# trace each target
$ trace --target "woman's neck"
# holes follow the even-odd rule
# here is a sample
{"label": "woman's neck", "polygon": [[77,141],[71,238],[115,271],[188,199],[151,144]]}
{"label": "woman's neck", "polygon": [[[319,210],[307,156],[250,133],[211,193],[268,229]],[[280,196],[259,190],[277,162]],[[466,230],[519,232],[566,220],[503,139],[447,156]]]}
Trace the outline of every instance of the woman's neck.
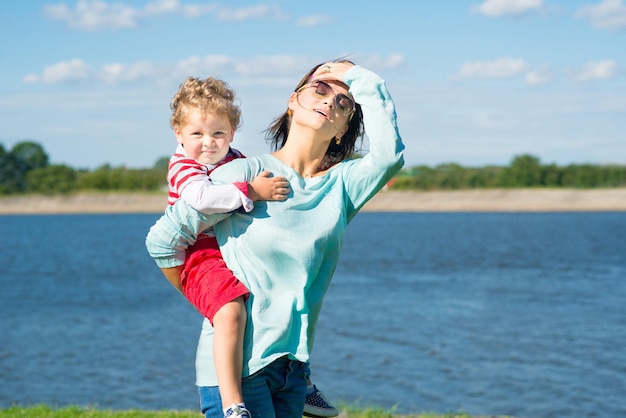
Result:
{"label": "woman's neck", "polygon": [[290,135],[282,148],[273,153],[274,156],[288,166],[292,168],[304,178],[315,177],[318,173],[320,164],[323,159],[329,144],[315,139],[303,139]]}

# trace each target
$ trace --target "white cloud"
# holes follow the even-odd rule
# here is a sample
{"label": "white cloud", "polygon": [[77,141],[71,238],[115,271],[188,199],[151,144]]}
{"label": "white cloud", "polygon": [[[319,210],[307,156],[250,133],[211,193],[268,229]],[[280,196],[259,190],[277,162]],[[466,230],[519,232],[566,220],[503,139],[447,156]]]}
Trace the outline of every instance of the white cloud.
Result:
{"label": "white cloud", "polygon": [[251,20],[269,19],[272,20],[287,20],[288,17],[278,6],[261,4],[253,6],[237,8],[230,8],[217,3],[212,3],[208,4],[201,4],[185,5],[171,11],[180,11],[184,17],[191,18],[196,18],[210,13],[216,19],[220,21],[230,21],[241,22]]}
{"label": "white cloud", "polygon": [[261,4],[249,7],[233,8],[222,6],[218,3],[181,5],[179,0],[159,0],[148,2],[141,10],[118,2],[108,2],[101,0],[79,0],[74,9],[62,3],[44,7],[44,15],[51,19],[65,22],[70,28],[88,31],[96,31],[122,29],[130,29],[138,27],[141,21],[152,16],[166,14],[179,14],[187,18],[196,18],[210,13],[216,19],[222,21],[235,21],[239,22],[256,19],[288,20],[284,12],[277,6]]}
{"label": "white cloud", "polygon": [[581,19],[588,20],[593,26],[604,29],[611,30],[615,30],[626,29],[626,6],[622,5],[622,0],[606,0],[596,5],[588,5],[583,7],[576,12],[576,17]]}
{"label": "white cloud", "polygon": [[306,71],[310,66],[310,61],[304,57],[284,55],[259,56],[248,59],[240,59],[225,55],[211,55],[207,56],[193,56],[176,62],[170,72],[170,78],[181,79],[190,75],[200,77],[212,74],[223,78],[227,73],[230,80],[237,76],[252,82],[258,82],[260,77],[279,79],[286,76],[290,77]]}
{"label": "white cloud", "polygon": [[472,8],[473,12],[490,17],[515,16],[525,14],[536,11],[539,11],[543,5],[543,0],[485,0],[483,3]]}
{"label": "white cloud", "polygon": [[163,70],[158,66],[149,62],[139,62],[128,65],[118,64],[109,64],[104,66],[95,76],[96,79],[108,84],[117,84],[125,82],[134,82],[146,80],[152,80],[156,78],[164,76]]}
{"label": "white cloud", "polygon": [[286,17],[279,8],[267,5],[259,4],[259,5],[235,9],[224,8],[224,7],[218,9],[214,14],[217,19],[223,21],[241,21],[264,18],[268,17],[278,19],[283,19]]}
{"label": "white cloud", "polygon": [[510,115],[505,112],[501,112],[496,110],[472,110],[468,114],[475,126],[481,129],[491,130],[514,129],[518,127],[518,122],[515,117]]}
{"label": "white cloud", "polygon": [[206,57],[194,56],[181,60],[175,64],[171,72],[171,77],[177,79],[183,80],[182,79],[189,76],[201,77],[205,74],[211,73],[216,75],[233,72],[236,64],[234,59],[225,55],[211,55]]}
{"label": "white cloud", "polygon": [[65,84],[79,82],[88,80],[92,75],[92,68],[86,63],[78,58],[70,61],[58,63],[45,68],[41,75],[26,75],[23,80],[27,83],[60,84]]}
{"label": "white cloud", "polygon": [[396,69],[402,67],[406,62],[406,55],[399,53],[391,53],[388,55],[383,56],[376,54],[363,55],[365,54],[353,53],[355,54],[348,54],[340,55],[332,58],[344,58],[353,62],[363,67],[371,69],[376,72],[385,69]]}
{"label": "white cloud", "polygon": [[608,79],[614,77],[618,72],[618,66],[616,62],[611,60],[603,60],[605,61],[591,62],[587,63],[582,70],[578,71],[574,76],[574,79],[578,81],[583,82],[600,79]]}
{"label": "white cloud", "polygon": [[550,81],[552,77],[547,71],[543,70],[533,70],[526,73],[525,78],[527,84],[531,85],[535,85],[544,84]]}
{"label": "white cloud", "polygon": [[213,12],[218,9],[219,5],[215,4],[210,4],[206,5],[186,5],[181,8],[182,15],[187,18],[196,18]]}
{"label": "white cloud", "polygon": [[502,58],[492,61],[476,61],[463,64],[458,73],[456,78],[505,78],[514,77],[519,75],[526,71],[528,65],[523,59],[511,58]]}
{"label": "white cloud", "polygon": [[153,15],[160,14],[173,13],[178,12],[181,8],[179,0],[159,0],[148,3],[144,8],[144,13],[147,15]]}
{"label": "white cloud", "polygon": [[405,57],[403,54],[395,53],[396,54],[391,54],[386,58],[386,62],[387,64],[386,68],[395,68],[399,67],[405,63]]}
{"label": "white cloud", "polygon": [[[78,59],[54,64],[45,68],[41,75],[29,74],[23,78],[24,82],[32,84],[66,84],[87,81],[112,85],[133,82],[160,83],[180,80],[189,76],[203,77],[212,74],[233,77],[238,76],[251,82],[258,82],[260,77],[265,77],[267,81],[283,81],[288,78],[290,83],[299,75],[309,70],[311,66],[311,58],[306,56],[277,54],[257,56],[246,60],[224,55],[193,56],[170,64],[161,64],[145,61],[127,64],[111,63],[95,69],[85,62]],[[358,56],[357,62],[368,68],[379,69],[394,69],[405,63],[405,56],[396,53],[386,56],[370,55]]]}
{"label": "white cloud", "polygon": [[300,56],[285,55],[279,54],[280,55],[262,56],[255,57],[249,60],[241,61],[237,62],[236,70],[237,74],[248,77],[267,76],[286,76],[299,73],[303,73],[311,67],[311,62],[304,57]]}
{"label": "white cloud", "polygon": [[94,83],[102,83],[110,85],[121,84],[127,82],[154,82],[166,77],[171,74],[171,70],[164,69],[163,67],[150,62],[141,62],[133,63],[128,65],[115,63],[105,65],[99,69],[95,69],[87,63],[79,59],[69,61],[56,63],[45,68],[40,75],[32,74],[26,75],[23,79],[25,83],[34,84],[48,84],[52,85],[63,84],[76,84],[85,82]]}
{"label": "white cloud", "polygon": [[65,21],[70,28],[79,29],[89,31],[96,31],[108,29],[122,29],[133,28],[138,25],[139,14],[136,9],[117,3],[110,4],[100,0],[79,0],[74,10],[63,4],[58,4],[44,7],[44,14],[54,20]]}
{"label": "white cloud", "polygon": [[302,27],[314,27],[322,25],[332,21],[332,16],[328,15],[323,15],[317,14],[319,15],[312,15],[304,17],[298,19],[297,24]]}

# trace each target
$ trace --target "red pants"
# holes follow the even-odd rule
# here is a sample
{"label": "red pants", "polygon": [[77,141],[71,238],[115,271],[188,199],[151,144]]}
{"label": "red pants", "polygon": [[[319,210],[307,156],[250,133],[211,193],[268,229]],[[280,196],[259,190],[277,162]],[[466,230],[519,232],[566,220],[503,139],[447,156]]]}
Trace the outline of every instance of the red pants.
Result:
{"label": "red pants", "polygon": [[213,323],[213,318],[216,312],[227,303],[241,296],[248,297],[249,291],[234,275],[223,260],[219,246],[215,237],[202,237],[191,247],[187,249],[185,262],[181,276],[181,286],[186,297],[202,315],[206,317]]}

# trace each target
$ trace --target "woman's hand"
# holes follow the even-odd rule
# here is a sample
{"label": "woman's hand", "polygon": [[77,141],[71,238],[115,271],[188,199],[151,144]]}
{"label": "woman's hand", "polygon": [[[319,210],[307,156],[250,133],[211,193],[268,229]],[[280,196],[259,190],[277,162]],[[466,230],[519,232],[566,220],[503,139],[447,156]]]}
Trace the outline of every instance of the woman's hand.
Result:
{"label": "woman's hand", "polygon": [[348,61],[343,61],[341,62],[328,62],[322,65],[317,69],[313,75],[313,79],[328,80],[336,80],[343,83],[344,78],[345,74],[350,68],[355,65]]}

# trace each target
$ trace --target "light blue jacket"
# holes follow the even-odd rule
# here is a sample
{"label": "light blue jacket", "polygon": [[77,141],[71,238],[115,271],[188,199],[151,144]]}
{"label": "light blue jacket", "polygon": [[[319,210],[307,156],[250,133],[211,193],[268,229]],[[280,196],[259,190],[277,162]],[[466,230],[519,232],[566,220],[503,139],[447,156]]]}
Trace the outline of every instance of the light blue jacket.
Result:
{"label": "light blue jacket", "polygon": [[[150,231],[146,240],[147,248],[160,267],[169,267],[181,264],[184,259],[184,247],[193,243],[198,233],[214,224],[214,229],[226,263],[251,292],[247,305],[248,319],[244,345],[244,376],[254,373],[285,354],[300,361],[307,362],[312,349],[316,325],[324,297],[337,264],[347,224],[371,197],[375,195],[402,168],[404,147],[397,128],[395,108],[384,82],[377,74],[356,65],[347,72],[344,79],[356,101],[362,108],[366,133],[369,140],[369,152],[362,158],[345,161],[332,168],[323,176],[306,179],[270,154],[236,160],[217,169],[211,175],[215,183],[231,183],[237,181],[252,181],[262,170],[268,170],[277,176],[286,176],[293,191],[285,202],[256,202],[252,212],[237,211],[229,215],[203,215],[181,201],[172,206]],[[205,319],[199,342],[196,360],[197,386],[217,386],[212,355],[212,327]]]}

